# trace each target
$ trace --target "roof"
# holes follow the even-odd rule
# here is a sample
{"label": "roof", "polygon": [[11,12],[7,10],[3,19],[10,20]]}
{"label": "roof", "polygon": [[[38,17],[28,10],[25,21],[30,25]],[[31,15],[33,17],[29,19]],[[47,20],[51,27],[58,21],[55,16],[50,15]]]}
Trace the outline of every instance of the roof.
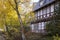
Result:
{"label": "roof", "polygon": [[56,0],[42,0],[44,1],[43,5],[40,5],[40,0],[38,3],[37,2],[35,6],[34,4],[33,11],[35,11],[42,8],[43,7],[54,2]]}

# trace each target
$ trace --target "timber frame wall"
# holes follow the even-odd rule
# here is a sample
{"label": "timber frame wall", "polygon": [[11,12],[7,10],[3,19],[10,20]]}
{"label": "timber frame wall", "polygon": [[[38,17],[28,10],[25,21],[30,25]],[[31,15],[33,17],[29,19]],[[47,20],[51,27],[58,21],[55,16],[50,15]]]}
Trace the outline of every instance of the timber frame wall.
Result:
{"label": "timber frame wall", "polygon": [[[42,5],[38,7],[33,7],[35,8],[34,11],[35,15],[35,19],[32,21],[31,22],[31,26],[32,32],[43,32],[41,33],[45,32],[45,27],[46,23],[48,23],[51,19],[52,21],[53,15],[55,8],[56,7],[58,6],[58,2],[57,2],[54,0],[49,0],[49,2],[45,3]],[[40,1],[37,3],[40,4]],[[45,1],[47,0],[43,0],[41,1]],[[37,6],[37,5],[36,4],[36,6]]]}

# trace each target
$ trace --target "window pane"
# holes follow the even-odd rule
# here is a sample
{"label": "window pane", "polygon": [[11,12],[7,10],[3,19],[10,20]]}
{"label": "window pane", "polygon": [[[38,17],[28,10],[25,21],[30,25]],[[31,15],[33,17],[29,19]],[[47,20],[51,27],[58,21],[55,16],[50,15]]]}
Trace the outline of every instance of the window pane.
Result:
{"label": "window pane", "polygon": [[35,12],[35,17],[39,16],[38,15],[38,12]]}
{"label": "window pane", "polygon": [[40,12],[38,10],[38,16],[40,16]]}
{"label": "window pane", "polygon": [[38,16],[38,12],[39,11],[35,12],[35,20],[37,20]]}
{"label": "window pane", "polygon": [[46,8],[43,9],[43,14],[46,14]]}
{"label": "window pane", "polygon": [[51,6],[47,7],[47,13],[50,13],[50,7]]}
{"label": "window pane", "polygon": [[43,17],[46,17],[46,8],[43,9],[43,15],[44,13]]}
{"label": "window pane", "polygon": [[42,11],[41,9],[41,13],[39,14],[41,14],[41,18],[42,18],[42,14],[43,16]]}
{"label": "window pane", "polygon": [[44,29],[44,25],[45,25],[43,21],[42,23],[42,29]]}
{"label": "window pane", "polygon": [[41,17],[42,19],[42,14]]}
{"label": "window pane", "polygon": [[41,0],[40,2],[40,6],[43,5],[44,1],[45,0]]}
{"label": "window pane", "polygon": [[47,17],[49,17],[49,14],[47,14]]}
{"label": "window pane", "polygon": [[35,30],[38,30],[38,24],[34,24],[35,26],[34,25]]}
{"label": "window pane", "polygon": [[51,5],[51,12],[54,12],[54,5]]}
{"label": "window pane", "polygon": [[33,33],[34,30],[34,25],[33,24],[31,25],[32,31]]}
{"label": "window pane", "polygon": [[44,18],[46,18],[46,15],[44,15]]}
{"label": "window pane", "polygon": [[38,10],[38,18],[39,20],[40,13]]}
{"label": "window pane", "polygon": [[39,15],[41,15],[41,9],[39,12]]}
{"label": "window pane", "polygon": [[42,28],[42,24],[40,22],[39,24],[39,30],[43,29]]}
{"label": "window pane", "polygon": [[46,2],[49,2],[49,0],[46,0]]}
{"label": "window pane", "polygon": [[39,14],[43,15],[42,12],[42,10],[40,11],[41,13]]}

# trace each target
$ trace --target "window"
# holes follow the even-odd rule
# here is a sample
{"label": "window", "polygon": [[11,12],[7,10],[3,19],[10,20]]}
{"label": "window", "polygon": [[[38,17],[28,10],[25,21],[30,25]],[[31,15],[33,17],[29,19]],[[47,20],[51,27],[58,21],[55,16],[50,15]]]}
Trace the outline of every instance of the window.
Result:
{"label": "window", "polygon": [[36,24],[38,23],[34,24],[34,31],[36,32],[38,29],[38,24]]}
{"label": "window", "polygon": [[44,27],[45,23],[43,21],[42,23],[42,29],[44,29]]}
{"label": "window", "polygon": [[41,30],[42,26],[41,22],[40,24],[39,22],[39,30]]}
{"label": "window", "polygon": [[46,2],[46,0],[44,0],[44,5]]}
{"label": "window", "polygon": [[51,6],[47,7],[47,13],[50,13],[50,7]]}
{"label": "window", "polygon": [[54,12],[54,5],[51,5],[51,12]]}
{"label": "window", "polygon": [[49,17],[49,14],[47,14],[47,17]]}
{"label": "window", "polygon": [[42,10],[40,11],[41,13],[39,14],[43,15],[42,12]]}
{"label": "window", "polygon": [[43,14],[46,14],[46,8],[43,9]]}
{"label": "window", "polygon": [[46,0],[46,2],[49,2],[49,0]]}
{"label": "window", "polygon": [[40,6],[44,4],[44,0],[41,0],[40,2]]}
{"label": "window", "polygon": [[39,15],[41,15],[41,9],[39,12]]}
{"label": "window", "polygon": [[46,31],[44,30],[45,28],[45,22],[42,22],[42,30],[41,31],[42,33]]}
{"label": "window", "polygon": [[39,30],[40,32],[44,32],[45,26],[45,22],[41,22],[43,23],[39,23]]}
{"label": "window", "polygon": [[34,25],[32,23],[31,27],[33,33],[34,30]]}
{"label": "window", "polygon": [[43,26],[45,26],[45,22],[41,22],[43,23],[39,23],[39,30],[46,28]]}
{"label": "window", "polygon": [[35,12],[35,20],[37,20],[38,14],[38,12]]}
{"label": "window", "polygon": [[35,12],[35,16],[37,17],[38,16],[38,12]]}
{"label": "window", "polygon": [[51,7],[49,7],[51,6],[47,7],[47,17],[49,17],[51,12]]}
{"label": "window", "polygon": [[54,5],[51,5],[51,15],[53,15],[54,9]]}
{"label": "window", "polygon": [[38,13],[39,16],[39,20],[41,17],[41,10],[39,10],[39,15]]}
{"label": "window", "polygon": [[43,11],[43,16],[46,17],[46,8],[44,8]]}
{"label": "window", "polygon": [[38,16],[40,16],[39,10],[38,12]]}
{"label": "window", "polygon": [[41,23],[32,24],[31,28],[32,26],[32,32],[44,32],[45,26],[45,22],[41,22]]}
{"label": "window", "polygon": [[41,11],[40,15],[41,13],[41,17],[42,19],[42,14],[43,16],[42,11],[41,9],[40,13]]}
{"label": "window", "polygon": [[38,18],[39,20],[40,13],[38,10]]}

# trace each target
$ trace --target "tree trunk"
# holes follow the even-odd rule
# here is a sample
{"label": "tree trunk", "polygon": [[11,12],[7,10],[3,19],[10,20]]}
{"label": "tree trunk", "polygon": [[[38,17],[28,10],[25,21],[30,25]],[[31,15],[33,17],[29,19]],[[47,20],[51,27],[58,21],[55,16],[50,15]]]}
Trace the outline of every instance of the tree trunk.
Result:
{"label": "tree trunk", "polygon": [[22,16],[18,15],[19,23],[20,21],[21,31],[20,29],[21,32],[22,40],[25,40],[24,29],[21,17]]}
{"label": "tree trunk", "polygon": [[23,24],[20,13],[19,12],[17,7],[16,10],[18,17],[20,23],[21,29],[20,30],[22,38],[22,40],[26,40],[24,33],[24,29]]}
{"label": "tree trunk", "polygon": [[24,30],[23,23],[21,17],[21,16],[18,9],[18,4],[16,0],[14,0],[15,4],[16,4],[15,8],[14,8],[17,13],[20,24],[21,28],[20,30],[22,38],[22,40],[27,40],[25,39]]}

